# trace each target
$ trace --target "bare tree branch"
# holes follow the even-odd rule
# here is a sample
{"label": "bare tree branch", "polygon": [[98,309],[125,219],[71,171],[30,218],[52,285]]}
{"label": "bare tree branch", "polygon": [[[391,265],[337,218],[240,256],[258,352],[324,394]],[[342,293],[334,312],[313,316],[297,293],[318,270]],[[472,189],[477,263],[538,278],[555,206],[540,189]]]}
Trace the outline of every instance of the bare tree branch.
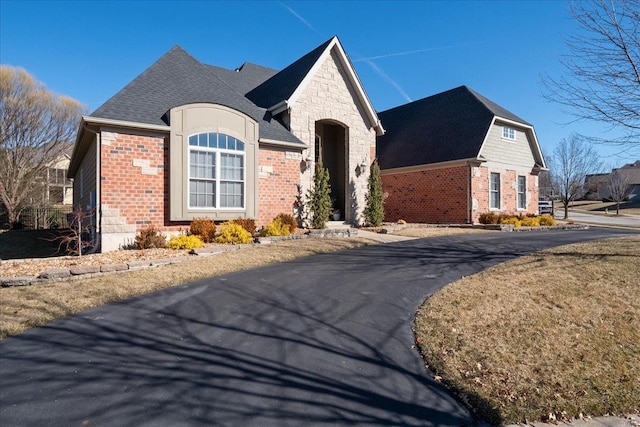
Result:
{"label": "bare tree branch", "polygon": [[563,139],[556,147],[552,155],[549,159],[553,185],[556,192],[562,200],[564,208],[564,219],[568,219],[568,207],[570,202],[583,196],[586,191],[585,179],[587,175],[598,171],[602,166],[599,156],[585,139],[579,135],[573,134],[567,139]]}
{"label": "bare tree branch", "polygon": [[67,97],[57,95],[49,91],[24,70],[8,66],[0,66],[0,200],[7,209],[10,223],[16,222],[20,214],[25,207],[34,188],[38,186],[49,165],[61,154],[65,144],[73,139],[77,124],[84,109],[79,102]]}
{"label": "bare tree branch", "polygon": [[631,189],[630,175],[624,174],[624,172],[619,169],[615,169],[607,176],[607,184],[609,192],[609,198],[616,203],[616,215],[619,215],[620,203],[626,199]]}
{"label": "bare tree branch", "polygon": [[543,78],[543,93],[546,98],[569,108],[568,112],[577,118],[606,124],[609,130],[614,129],[622,131],[624,135],[608,142],[623,145],[640,144],[640,0],[591,0],[571,3],[571,13],[580,26],[580,32],[570,37],[566,42],[570,53],[562,57],[560,61],[567,75],[554,78],[548,75]]}

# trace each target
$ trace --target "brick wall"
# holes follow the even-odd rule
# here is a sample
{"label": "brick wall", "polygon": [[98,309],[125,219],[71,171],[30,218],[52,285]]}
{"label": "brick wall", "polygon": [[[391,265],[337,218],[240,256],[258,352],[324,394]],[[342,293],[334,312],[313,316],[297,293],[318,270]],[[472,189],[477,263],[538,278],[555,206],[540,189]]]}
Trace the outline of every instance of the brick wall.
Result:
{"label": "brick wall", "polygon": [[[520,214],[537,213],[538,203],[538,180],[536,175],[534,175],[503,168],[487,167],[476,167],[472,169],[472,189],[473,193],[472,200],[472,220],[477,223],[479,215],[491,211],[498,213]],[[500,209],[490,209],[489,200],[490,173],[500,173]],[[517,175],[526,176],[527,185],[526,192],[526,209],[520,211],[517,207]]]}
{"label": "brick wall", "polygon": [[102,132],[101,175],[102,233],[134,233],[138,230],[154,225],[165,231],[177,230],[185,225],[168,222],[168,177],[166,165],[168,164],[168,152],[165,138],[120,133]]}
{"label": "brick wall", "polygon": [[467,178],[468,166],[455,167],[398,174],[382,174],[383,191],[385,195],[385,221],[395,221],[402,219],[408,222],[431,223],[467,223]]}
{"label": "brick wall", "polygon": [[302,155],[298,152],[292,152],[284,150],[260,148],[259,153],[258,169],[259,179],[258,187],[259,205],[259,218],[255,219],[258,226],[267,224],[280,213],[293,214],[293,206],[297,192],[296,184],[300,181]]}

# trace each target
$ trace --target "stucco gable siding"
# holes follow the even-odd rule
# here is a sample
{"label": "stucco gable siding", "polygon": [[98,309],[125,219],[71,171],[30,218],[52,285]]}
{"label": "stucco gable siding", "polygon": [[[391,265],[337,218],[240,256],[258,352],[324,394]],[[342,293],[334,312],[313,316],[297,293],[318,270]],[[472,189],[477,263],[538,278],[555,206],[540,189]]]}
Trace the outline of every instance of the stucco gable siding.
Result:
{"label": "stucco gable siding", "polygon": [[[535,165],[535,160],[532,151],[532,142],[523,128],[519,128],[512,125],[505,125],[497,121],[491,126],[485,142],[479,154],[487,160],[490,164],[498,164],[509,165],[523,171],[530,171]],[[515,128],[516,137],[514,141],[502,137],[504,126]]]}

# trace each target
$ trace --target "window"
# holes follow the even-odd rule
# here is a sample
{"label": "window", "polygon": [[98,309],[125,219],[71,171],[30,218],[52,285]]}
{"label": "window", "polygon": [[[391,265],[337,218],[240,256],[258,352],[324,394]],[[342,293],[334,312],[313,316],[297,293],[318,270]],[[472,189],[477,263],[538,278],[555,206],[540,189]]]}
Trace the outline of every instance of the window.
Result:
{"label": "window", "polygon": [[526,209],[526,176],[517,176],[517,209]]}
{"label": "window", "polygon": [[506,127],[506,125],[503,129],[502,137],[506,139],[513,140],[517,139],[516,138],[515,133],[515,129],[510,127]]}
{"label": "window", "polygon": [[490,209],[500,209],[500,173],[490,173]]}
{"label": "window", "polygon": [[244,143],[228,135],[216,133],[203,133],[189,136],[189,208],[245,208],[245,151]]}

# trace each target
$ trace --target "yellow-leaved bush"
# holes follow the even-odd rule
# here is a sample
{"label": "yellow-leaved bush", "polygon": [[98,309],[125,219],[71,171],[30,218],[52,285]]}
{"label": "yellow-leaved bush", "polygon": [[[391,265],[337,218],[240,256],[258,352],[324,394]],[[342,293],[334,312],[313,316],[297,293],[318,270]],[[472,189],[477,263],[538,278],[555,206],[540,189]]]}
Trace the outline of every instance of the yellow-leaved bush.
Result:
{"label": "yellow-leaved bush", "polygon": [[203,241],[198,236],[194,235],[188,235],[180,234],[182,235],[172,237],[168,243],[169,248],[176,250],[200,248],[204,246]]}
{"label": "yellow-leaved bush", "polygon": [[277,217],[273,220],[261,231],[260,235],[264,237],[273,236],[288,236],[290,233],[290,225],[283,222],[281,217]]}
{"label": "yellow-leaved bush", "polygon": [[245,244],[253,242],[253,238],[251,234],[244,228],[240,225],[231,221],[229,221],[224,223],[218,227],[219,234],[216,238],[216,243],[229,244]]}
{"label": "yellow-leaved bush", "polygon": [[546,215],[543,215],[539,216],[539,224],[542,226],[555,226],[556,224],[556,220],[550,215],[544,214]]}
{"label": "yellow-leaved bush", "polygon": [[500,224],[507,225],[511,225],[515,227],[520,227],[521,225],[521,220],[516,217],[507,217],[500,220]]}

